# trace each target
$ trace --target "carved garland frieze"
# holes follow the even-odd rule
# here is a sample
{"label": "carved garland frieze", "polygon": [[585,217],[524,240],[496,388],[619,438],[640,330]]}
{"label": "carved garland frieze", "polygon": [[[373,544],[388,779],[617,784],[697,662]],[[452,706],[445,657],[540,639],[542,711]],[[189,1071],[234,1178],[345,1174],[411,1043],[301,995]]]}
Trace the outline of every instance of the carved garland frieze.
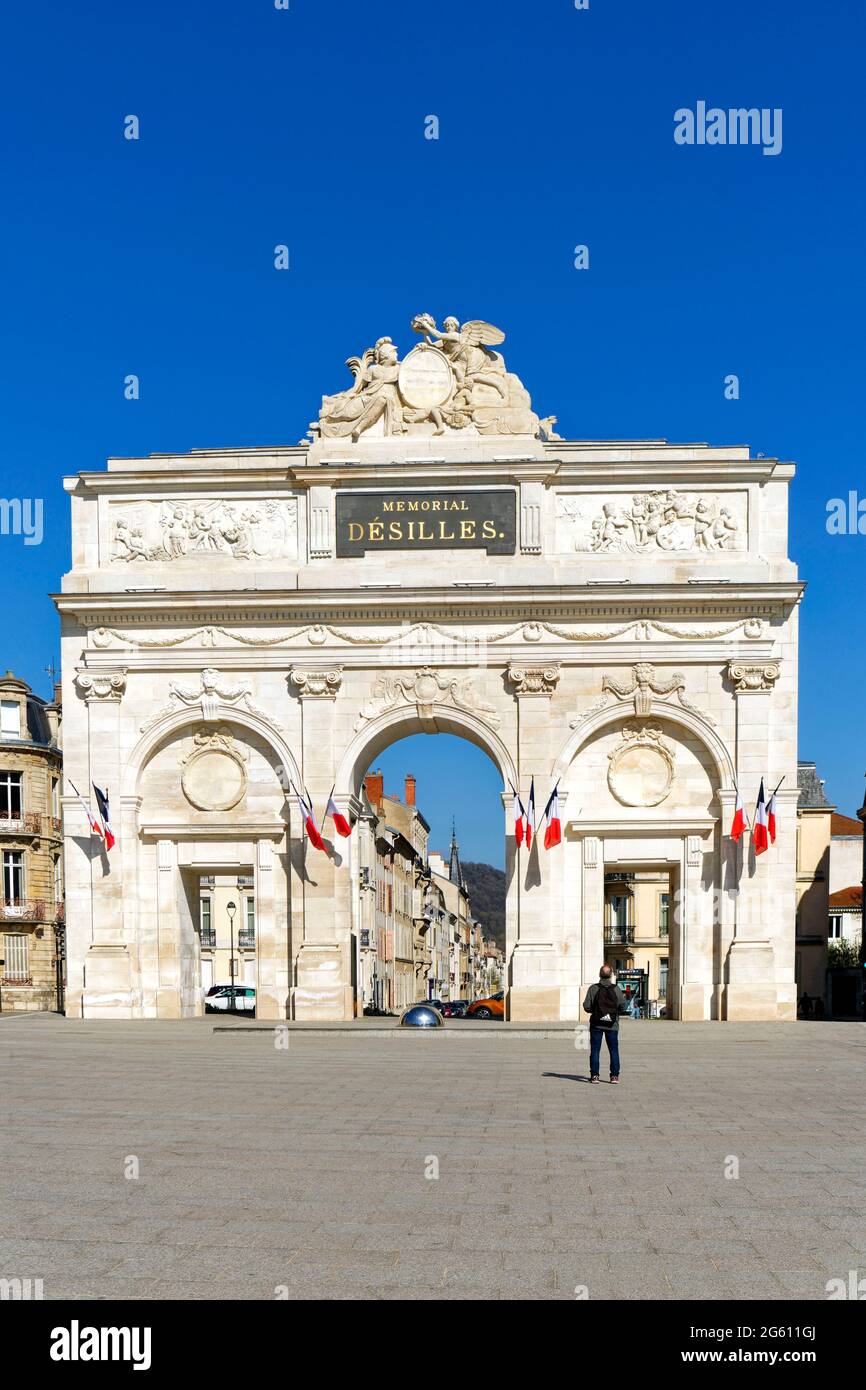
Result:
{"label": "carved garland frieze", "polygon": [[323,646],[330,640],[360,646],[410,645],[421,648],[440,639],[458,645],[496,644],[518,636],[528,643],[539,643],[547,635],[565,642],[591,642],[615,640],[630,635],[637,641],[650,641],[654,633],[681,641],[710,641],[741,633],[747,640],[759,640],[765,635],[766,622],[757,616],[720,626],[696,627],[643,619],[606,627],[567,627],[547,622],[523,622],[501,629],[471,632],[448,628],[438,623],[419,623],[399,626],[390,631],[347,630],[330,625],[310,624],[270,637],[253,628],[245,632],[214,626],[201,626],[173,635],[141,637],[103,626],[94,627],[91,636],[92,645],[101,650],[117,645],[142,649],[167,649],[197,642],[200,647],[213,648],[221,645],[221,639],[248,647],[269,648],[304,639],[312,646]]}

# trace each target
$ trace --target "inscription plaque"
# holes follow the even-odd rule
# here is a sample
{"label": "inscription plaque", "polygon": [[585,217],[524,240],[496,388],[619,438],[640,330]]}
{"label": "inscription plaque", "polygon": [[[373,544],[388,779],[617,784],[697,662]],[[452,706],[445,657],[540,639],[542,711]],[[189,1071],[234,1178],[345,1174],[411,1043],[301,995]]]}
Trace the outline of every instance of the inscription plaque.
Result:
{"label": "inscription plaque", "polygon": [[516,547],[516,493],[512,490],[448,490],[424,492],[399,491],[338,494],[336,498],[336,553],[338,557],[360,556],[370,552],[389,550],[441,549],[483,549],[489,554],[514,554]]}

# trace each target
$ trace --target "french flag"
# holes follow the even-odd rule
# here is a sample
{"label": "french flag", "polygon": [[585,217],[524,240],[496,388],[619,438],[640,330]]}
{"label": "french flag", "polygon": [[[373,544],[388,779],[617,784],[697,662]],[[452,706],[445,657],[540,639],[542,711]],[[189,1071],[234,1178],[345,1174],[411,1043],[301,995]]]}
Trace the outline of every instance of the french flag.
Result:
{"label": "french flag", "polygon": [[769,843],[769,822],[765,799],[764,782],[762,778],[755,815],[755,822],[752,837],[753,844],[756,856],[767,850]]}
{"label": "french flag", "polygon": [[558,800],[558,783],[552,793],[546,805],[544,814],[547,822],[544,839],[544,848],[548,850],[560,844],[562,839]]}
{"label": "french flag", "polygon": [[730,831],[730,838],[737,844],[749,825],[741,795],[738,788],[736,791],[736,802],[734,815]]}
{"label": "french flag", "polygon": [[767,808],[767,816],[769,839],[771,844],[775,844],[777,827],[777,794],[775,790],[771,795]]}
{"label": "french flag", "polygon": [[525,835],[524,827],[525,813],[522,803],[518,794],[515,791],[513,799],[514,836],[517,847],[521,846],[524,841]]}
{"label": "french flag", "polygon": [[107,793],[92,783],[101,820],[106,850],[110,851],[116,843],[110,823],[109,804]]}
{"label": "french flag", "polygon": [[333,796],[329,796],[325,819],[330,815],[332,819],[336,832],[342,837],[346,838],[352,835],[353,825],[338,809],[334,801]]}
{"label": "french flag", "polygon": [[307,836],[314,847],[320,850],[324,850],[324,842],[316,824],[312,803],[304,796],[296,792],[299,808],[305,827]]}
{"label": "french flag", "polygon": [[528,852],[531,849],[532,841],[535,831],[536,822],[534,780],[534,775],[531,782],[528,806],[525,819],[525,841]]}

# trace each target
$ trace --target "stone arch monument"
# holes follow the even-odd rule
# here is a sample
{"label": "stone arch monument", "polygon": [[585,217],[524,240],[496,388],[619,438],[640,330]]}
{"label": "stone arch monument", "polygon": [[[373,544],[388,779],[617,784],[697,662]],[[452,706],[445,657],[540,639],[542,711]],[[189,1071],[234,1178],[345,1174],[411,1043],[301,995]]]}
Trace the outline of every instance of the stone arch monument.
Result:
{"label": "stone arch monument", "polygon": [[[184,904],[183,875],[227,865],[254,876],[261,923],[256,983],[261,1017],[347,1019],[356,1012],[352,950],[353,841],[312,852],[288,788],[304,783],[319,808],[333,785],[339,807],[357,811],[361,775],[380,749],[410,731],[452,731],[482,747],[502,773],[501,821],[507,845],[507,1014],[512,1020],[574,1019],[604,956],[605,879],[659,866],[676,886],[671,948],[671,1014],[682,1019],[786,1019],[795,1017],[794,946],[798,577],[787,553],[789,465],[736,447],[561,439],[499,352],[505,334],[481,320],[434,319],[426,312],[412,319],[410,351],[385,336],[347,363],[353,384],[329,396],[299,445],[109,460],[107,468],[70,477],[73,564],[55,601],[61,613],[66,777],[79,787],[108,786],[118,844],[105,856],[70,788],[64,800],[70,1016],[183,1017],[200,1013],[194,925]],[[737,785],[752,806],[760,779],[781,784],[778,841],[760,860],[728,837]],[[511,785],[525,800],[533,777],[540,808],[558,783],[564,840],[555,850],[517,848],[510,834]]]}

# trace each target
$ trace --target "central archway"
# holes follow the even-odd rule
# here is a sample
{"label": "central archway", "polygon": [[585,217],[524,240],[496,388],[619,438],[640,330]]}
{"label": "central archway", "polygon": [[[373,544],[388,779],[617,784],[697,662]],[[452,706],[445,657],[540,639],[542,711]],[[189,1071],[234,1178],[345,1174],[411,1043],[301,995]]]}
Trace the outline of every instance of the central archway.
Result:
{"label": "central archway", "polygon": [[434,703],[430,708],[431,714],[422,716],[415,705],[401,706],[365,721],[348,745],[338,766],[336,781],[336,794],[344,796],[357,796],[364,774],[371,763],[386,747],[400,739],[416,733],[433,734],[445,732],[467,739],[487,754],[498,768],[503,780],[503,794],[507,794],[511,786],[517,786],[517,772],[514,760],[506,745],[496,732],[480,718],[452,707]]}
{"label": "central archway", "polygon": [[[353,976],[357,1012],[400,1014],[409,1004],[432,998],[454,1017],[472,1003],[484,1009],[483,998],[504,993],[509,934],[516,936],[516,879],[505,814],[515,776],[514,760],[498,734],[470,713],[434,706],[423,709],[407,705],[378,716],[358,729],[340,764],[337,795],[353,808],[359,823],[350,843],[352,893],[349,905],[352,920]],[[452,837],[452,815],[462,822],[461,843],[465,852],[464,831],[478,844],[478,826],[468,821],[484,818],[488,852],[459,853]],[[439,752],[425,757],[430,736],[446,742],[440,757],[451,759],[448,774],[443,773]],[[481,905],[487,892],[494,898],[492,915]],[[502,838],[494,851],[495,825]],[[376,766],[384,754],[385,774]],[[388,752],[408,760],[397,764]],[[475,773],[461,760],[471,758]]]}

